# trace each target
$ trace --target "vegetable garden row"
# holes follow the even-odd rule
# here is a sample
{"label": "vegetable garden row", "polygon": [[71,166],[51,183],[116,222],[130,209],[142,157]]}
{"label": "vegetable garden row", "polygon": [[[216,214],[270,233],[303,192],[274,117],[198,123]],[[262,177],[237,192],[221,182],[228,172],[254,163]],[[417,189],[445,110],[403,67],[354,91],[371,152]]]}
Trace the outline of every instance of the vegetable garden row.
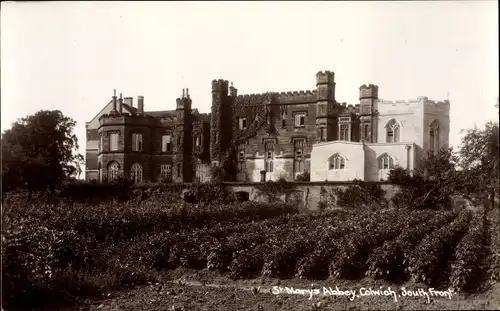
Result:
{"label": "vegetable garden row", "polygon": [[369,277],[391,281],[404,281],[410,278],[434,286],[451,286],[458,290],[475,290],[482,275],[489,275],[500,279],[499,232],[500,217],[497,210],[487,214],[481,209],[474,211],[466,210],[436,211],[399,209],[375,211],[365,210],[340,210],[312,213],[300,213],[293,207],[283,204],[260,204],[250,202],[242,204],[217,205],[200,207],[192,206],[164,206],[123,204],[88,206],[73,205],[63,206],[25,206],[22,214],[15,208],[4,210],[2,249],[5,287],[3,294],[21,300],[34,298],[33,290],[39,291],[38,299],[46,299],[53,294],[69,293],[72,297],[89,295],[115,288],[147,282],[152,271],[172,270],[178,268],[217,270],[233,278],[252,278],[256,277],[318,279],[331,277],[337,279]]}

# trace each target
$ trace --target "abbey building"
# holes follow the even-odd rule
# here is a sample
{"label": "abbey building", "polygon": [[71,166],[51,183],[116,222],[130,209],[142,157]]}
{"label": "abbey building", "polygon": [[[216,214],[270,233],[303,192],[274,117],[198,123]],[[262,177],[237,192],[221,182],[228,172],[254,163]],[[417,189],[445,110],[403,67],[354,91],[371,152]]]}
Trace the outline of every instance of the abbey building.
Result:
{"label": "abbey building", "polygon": [[316,73],[316,87],[310,90],[287,92],[271,92],[260,94],[238,94],[236,88],[225,80],[212,80],[212,104],[210,113],[204,114],[192,108],[192,101],[186,88],[176,100],[175,109],[162,111],[148,111],[144,109],[144,97],[139,96],[135,107],[132,98],[113,95],[111,101],[87,124],[86,180],[108,181],[122,176],[139,182],[164,180],[174,182],[205,182],[210,180],[212,167],[220,166],[225,168],[226,180],[248,182],[284,178],[291,181],[310,174],[310,181],[346,181],[356,179],[376,181],[385,179],[390,169],[397,166],[412,169],[426,151],[448,146],[450,105],[448,101],[436,102],[425,97],[409,100],[392,102],[379,99],[379,88],[375,85],[362,85],[359,89],[359,102],[354,105],[339,102],[335,97],[336,85],[333,72],[326,71]]}

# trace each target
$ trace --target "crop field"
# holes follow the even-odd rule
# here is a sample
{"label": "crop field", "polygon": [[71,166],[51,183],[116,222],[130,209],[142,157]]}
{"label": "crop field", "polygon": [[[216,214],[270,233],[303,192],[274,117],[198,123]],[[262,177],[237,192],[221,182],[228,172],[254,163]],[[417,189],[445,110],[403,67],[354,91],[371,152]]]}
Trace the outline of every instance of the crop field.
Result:
{"label": "crop field", "polygon": [[[258,278],[286,282],[333,280],[352,282],[363,280],[383,281],[387,284],[424,284],[437,289],[452,289],[456,292],[475,293],[483,291],[493,281],[499,281],[499,211],[486,211],[482,208],[439,211],[392,209],[376,211],[346,210],[300,213],[293,207],[283,204],[267,204],[248,202],[242,204],[214,205],[202,207],[178,205],[167,207],[148,202],[137,205],[132,203],[85,206],[76,204],[46,205],[26,204],[22,213],[8,205],[4,211],[2,249],[4,277],[3,290],[4,300],[13,306],[40,306],[52,301],[82,302],[86,298],[96,299],[119,289],[156,283],[171,271],[187,270],[213,274],[235,283]],[[256,310],[252,304],[245,310]]]}

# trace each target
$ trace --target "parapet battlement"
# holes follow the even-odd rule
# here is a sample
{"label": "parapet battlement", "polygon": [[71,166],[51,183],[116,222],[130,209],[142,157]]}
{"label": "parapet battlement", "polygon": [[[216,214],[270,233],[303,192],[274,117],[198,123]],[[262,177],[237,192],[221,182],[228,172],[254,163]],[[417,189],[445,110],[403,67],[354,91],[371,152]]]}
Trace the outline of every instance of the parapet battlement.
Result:
{"label": "parapet battlement", "polygon": [[367,98],[378,98],[378,86],[373,84],[368,84],[370,85],[363,84],[359,89],[359,97],[360,99]]}
{"label": "parapet battlement", "polygon": [[378,104],[385,104],[389,105],[389,104],[393,105],[400,104],[421,104],[419,103],[425,104],[444,105],[442,106],[450,105],[450,103],[448,100],[440,101],[429,100],[428,97],[422,96],[421,96],[416,99],[401,100],[397,100],[393,101],[380,99]]}

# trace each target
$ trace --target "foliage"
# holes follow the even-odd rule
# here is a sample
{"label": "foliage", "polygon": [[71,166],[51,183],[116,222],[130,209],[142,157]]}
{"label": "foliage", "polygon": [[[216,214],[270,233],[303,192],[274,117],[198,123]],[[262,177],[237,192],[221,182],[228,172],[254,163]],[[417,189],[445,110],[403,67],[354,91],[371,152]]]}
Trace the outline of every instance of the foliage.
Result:
{"label": "foliage", "polygon": [[260,196],[262,196],[269,202],[275,202],[280,201],[280,197],[291,191],[295,190],[295,186],[293,182],[286,181],[286,180],[282,178],[276,181],[268,181],[263,184],[258,184],[255,186]]}
{"label": "foliage", "polygon": [[451,148],[442,148],[436,153],[429,151],[420,162],[414,172],[409,171],[399,167],[392,169],[389,174],[389,181],[393,183],[401,186],[401,191],[396,194],[391,200],[394,206],[401,208],[428,209],[450,208],[450,195],[456,193],[461,184],[459,173],[455,169],[458,159]]}
{"label": "foliage", "polygon": [[298,175],[296,178],[297,181],[310,181],[310,172],[305,172],[303,173]]}
{"label": "foliage", "polygon": [[372,182],[364,182],[360,180],[354,180],[352,185],[350,185],[345,189],[338,188],[334,190],[336,205],[338,206],[356,208],[361,208],[372,207],[376,205],[383,207],[387,205],[387,202],[385,198],[385,192],[379,184]]}
{"label": "foliage", "polygon": [[500,281],[500,208],[495,208],[488,213],[488,217],[489,231],[490,236],[489,237],[492,256],[490,269],[488,273],[492,281]]}
{"label": "foliage", "polygon": [[451,221],[456,217],[457,213],[454,211],[447,211],[445,212],[439,212],[433,217],[413,227],[407,227],[402,232],[395,240],[389,240],[375,250],[370,256],[367,263],[368,267],[365,275],[377,278],[386,278],[394,280],[399,280],[404,277],[405,269],[403,262],[405,257],[409,257],[410,253],[426,235],[440,228]]}
{"label": "foliage", "polygon": [[460,241],[455,250],[455,256],[456,260],[451,268],[450,284],[456,291],[466,289],[466,286],[473,287],[477,287],[477,279],[480,274],[481,262],[484,258],[486,249],[486,229],[486,213],[484,209],[480,209],[474,216],[471,224],[467,232]]}
{"label": "foliage", "polygon": [[454,253],[454,248],[461,238],[463,234],[467,231],[471,216],[470,211],[466,210],[462,210],[454,221],[448,225],[432,233],[424,238],[418,246],[405,260],[408,264],[408,271],[414,281],[422,281],[427,283],[434,282],[440,275],[439,271],[442,269],[446,262]]}
{"label": "foliage", "polygon": [[460,166],[463,168],[466,184],[477,192],[489,190],[494,190],[498,191],[499,183],[499,159],[500,155],[499,138],[499,126],[498,121],[494,122],[491,121],[486,123],[484,129],[475,128],[465,131],[460,150]]}
{"label": "foliage", "polygon": [[53,188],[61,184],[68,178],[81,173],[80,165],[84,158],[80,155],[72,152],[78,148],[77,137],[73,132],[76,122],[72,119],[63,115],[60,110],[48,111],[43,110],[21,119],[14,123],[11,128],[5,131],[2,135],[2,181],[3,191],[26,187],[30,190],[43,190],[49,187]]}
{"label": "foliage", "polygon": [[382,244],[387,240],[391,240],[399,235],[402,230],[412,227],[428,219],[432,215],[424,212],[415,212],[407,217],[398,217],[392,218],[390,214],[384,218],[377,221],[372,221],[364,230],[371,233],[367,235],[358,234],[353,235],[338,248],[330,262],[330,275],[337,278],[343,277],[344,278],[354,276],[362,271],[370,253],[378,246]]}

